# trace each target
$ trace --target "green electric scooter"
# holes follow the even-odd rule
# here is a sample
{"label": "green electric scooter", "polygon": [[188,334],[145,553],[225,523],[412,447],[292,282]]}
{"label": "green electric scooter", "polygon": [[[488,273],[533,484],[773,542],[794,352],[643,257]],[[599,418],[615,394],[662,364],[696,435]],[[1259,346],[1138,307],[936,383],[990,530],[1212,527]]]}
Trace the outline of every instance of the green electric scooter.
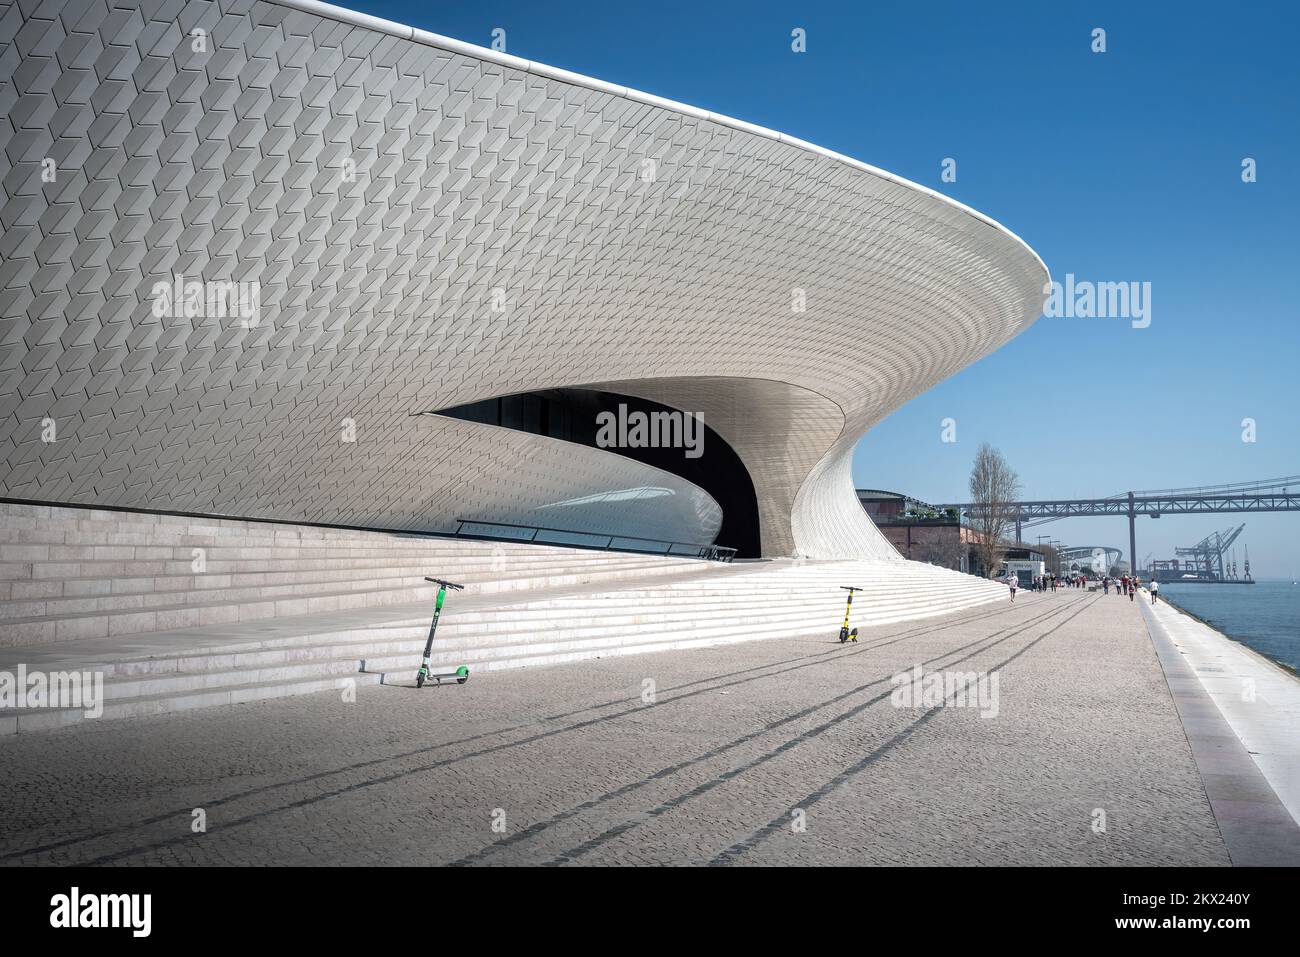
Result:
{"label": "green electric scooter", "polygon": [[460,666],[454,672],[436,673],[430,672],[430,658],[436,630],[440,615],[445,599],[447,589],[463,590],[465,586],[441,579],[426,577],[425,581],[439,584],[435,609],[423,654],[422,663],[416,677],[416,687],[421,689],[427,679],[432,679],[440,685],[443,680],[454,680],[459,684],[464,684],[468,679],[470,670],[465,666]]}
{"label": "green electric scooter", "polygon": [[852,601],[854,592],[865,590],[864,588],[856,586],[840,586],[842,590],[848,591],[847,601],[844,622],[839,632],[839,640],[841,644],[849,641],[856,643],[858,639],[858,630],[855,626],[850,632],[849,624]]}

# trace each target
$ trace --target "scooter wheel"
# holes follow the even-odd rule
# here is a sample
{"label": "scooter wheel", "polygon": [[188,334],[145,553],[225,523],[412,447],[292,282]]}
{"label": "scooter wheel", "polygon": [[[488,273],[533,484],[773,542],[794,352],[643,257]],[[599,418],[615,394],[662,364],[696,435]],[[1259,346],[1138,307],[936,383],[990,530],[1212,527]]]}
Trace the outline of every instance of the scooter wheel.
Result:
{"label": "scooter wheel", "polygon": [[422,688],[425,681],[425,677],[423,673],[418,673],[416,679],[416,684],[417,688]]}

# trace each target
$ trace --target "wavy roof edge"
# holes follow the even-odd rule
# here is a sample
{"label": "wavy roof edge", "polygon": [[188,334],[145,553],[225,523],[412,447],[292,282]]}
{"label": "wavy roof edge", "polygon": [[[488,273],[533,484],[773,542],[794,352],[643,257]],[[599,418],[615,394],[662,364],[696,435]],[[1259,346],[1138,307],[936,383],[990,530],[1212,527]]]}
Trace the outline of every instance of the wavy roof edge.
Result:
{"label": "wavy roof edge", "polygon": [[1026,241],[996,220],[944,194],[865,162],[784,133],[690,105],[494,50],[316,0],[265,0],[273,4],[383,33],[547,78],[661,108],[797,147],[928,196],[967,214],[1004,234],[1019,244],[1036,260],[1046,276],[1051,275],[1042,259]]}

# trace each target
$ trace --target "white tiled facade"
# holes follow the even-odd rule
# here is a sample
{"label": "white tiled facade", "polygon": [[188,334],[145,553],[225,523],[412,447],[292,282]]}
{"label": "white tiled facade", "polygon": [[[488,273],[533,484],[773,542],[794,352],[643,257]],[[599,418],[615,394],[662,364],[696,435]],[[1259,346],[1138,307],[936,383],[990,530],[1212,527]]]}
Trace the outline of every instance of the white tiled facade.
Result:
{"label": "white tiled facade", "polygon": [[[434,531],[467,517],[707,542],[719,529],[718,504],[691,483],[607,451],[422,413],[504,394],[595,385],[701,414],[747,464],[758,496],[763,553],[820,557],[898,557],[861,512],[848,471],[853,445],[881,416],[1010,339],[1039,316],[1046,271],[1029,247],[994,222],[898,178],[742,123],[318,4],[261,0],[0,0],[0,498]],[[155,316],[155,284],[176,278],[256,282],[261,302],[256,319]]]}

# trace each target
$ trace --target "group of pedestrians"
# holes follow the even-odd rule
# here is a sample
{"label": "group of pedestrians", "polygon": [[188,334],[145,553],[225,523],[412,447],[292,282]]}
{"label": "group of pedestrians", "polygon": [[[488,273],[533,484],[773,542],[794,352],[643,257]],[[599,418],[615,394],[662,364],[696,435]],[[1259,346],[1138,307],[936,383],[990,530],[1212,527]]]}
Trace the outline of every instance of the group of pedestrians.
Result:
{"label": "group of pedestrians", "polygon": [[[1041,592],[1050,591],[1054,593],[1061,587],[1086,588],[1090,579],[1085,575],[1075,575],[1059,576],[1049,573],[1044,575],[1031,577],[1028,588],[1032,591]],[[1113,586],[1116,596],[1127,596],[1134,602],[1137,591],[1141,585],[1141,580],[1136,576],[1123,575],[1116,579],[1108,575],[1100,579],[1104,594],[1109,594]],[[1012,603],[1020,586],[1018,577],[1013,571],[1006,576]],[[1153,580],[1148,587],[1153,605],[1158,602],[1158,582]]]}
{"label": "group of pedestrians", "polygon": [[1086,587],[1088,580],[1086,576],[1059,576],[1055,574],[1049,573],[1042,576],[1035,576],[1031,579],[1030,590],[1043,592],[1050,591],[1054,592],[1063,587],[1078,588]]}
{"label": "group of pedestrians", "polygon": [[[1108,594],[1113,585],[1117,596],[1127,595],[1131,601],[1135,600],[1135,595],[1141,584],[1141,579],[1136,576],[1123,575],[1118,578],[1107,576],[1103,579],[1102,584],[1104,593]],[[1151,597],[1151,603],[1155,605],[1158,601],[1159,583],[1153,580],[1148,587]]]}
{"label": "group of pedestrians", "polygon": [[[1036,592],[1055,592],[1062,587],[1081,587],[1086,583],[1086,579],[1081,576],[1059,576],[1049,573],[1044,575],[1031,577],[1028,586],[1029,590]],[[1018,576],[1014,573],[1008,573],[1007,580],[1013,602],[1020,585]]]}

